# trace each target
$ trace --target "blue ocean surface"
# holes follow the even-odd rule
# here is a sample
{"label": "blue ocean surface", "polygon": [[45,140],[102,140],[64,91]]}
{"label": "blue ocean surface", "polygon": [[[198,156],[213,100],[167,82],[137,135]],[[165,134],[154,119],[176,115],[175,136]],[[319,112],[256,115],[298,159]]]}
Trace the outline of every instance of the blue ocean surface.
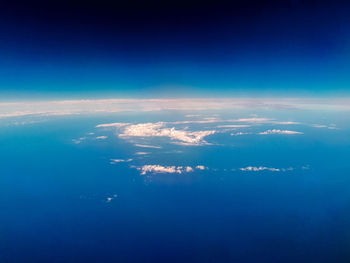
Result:
{"label": "blue ocean surface", "polygon": [[[348,113],[327,111],[279,111],[269,110],[258,114],[271,120],[252,120],[257,117],[251,112],[203,111],[200,116],[186,117],[190,112],[170,111],[51,117],[34,119],[0,120],[0,263],[85,262],[235,262],[242,263],[265,262],[323,262],[327,263],[350,262],[350,117]],[[185,141],[199,134],[193,132],[210,130],[216,131],[194,142]],[[147,123],[156,135],[148,134],[135,125]],[[216,123],[217,118],[228,120],[241,120],[228,123]],[[95,126],[122,122],[117,126]],[[239,127],[231,127],[227,125],[246,125]]]}

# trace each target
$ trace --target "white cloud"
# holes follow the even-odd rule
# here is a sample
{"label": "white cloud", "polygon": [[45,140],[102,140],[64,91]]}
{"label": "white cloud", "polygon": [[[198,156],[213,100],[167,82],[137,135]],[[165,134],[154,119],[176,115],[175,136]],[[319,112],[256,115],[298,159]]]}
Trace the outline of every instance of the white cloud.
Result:
{"label": "white cloud", "polygon": [[138,144],[135,144],[136,147],[147,148],[161,149],[163,147],[159,146],[147,145]]}
{"label": "white cloud", "polygon": [[101,140],[109,138],[106,136],[97,136],[96,139]]}
{"label": "white cloud", "polygon": [[218,125],[217,128],[240,128],[251,127],[251,125]]}
{"label": "white cloud", "polygon": [[116,194],[112,195],[114,196],[107,197],[105,201],[106,203],[110,203],[113,199],[117,198],[119,196]]}
{"label": "white cloud", "polygon": [[337,128],[335,124],[328,125],[318,124],[312,124],[311,126],[315,128],[324,128],[333,129],[331,130],[340,129],[338,128]]}
{"label": "white cloud", "polygon": [[262,170],[275,171],[273,172],[277,171],[281,171],[281,169],[275,168],[266,167],[260,166],[261,167],[247,166],[249,167],[241,168],[239,169],[242,171],[264,171]]}
{"label": "white cloud", "polygon": [[257,133],[262,135],[277,134],[284,134],[289,135],[300,134],[304,134],[301,132],[295,131],[285,130],[274,129],[270,130],[267,130],[263,132]]}
{"label": "white cloud", "polygon": [[247,135],[252,133],[242,132],[238,132],[236,133],[232,133],[229,135],[234,136]]}
{"label": "white cloud", "polygon": [[149,152],[136,152],[135,155],[145,155],[149,154]]}
{"label": "white cloud", "polygon": [[234,120],[231,121],[241,122],[256,123],[261,123],[273,121],[273,119],[267,118],[262,118],[255,117],[251,118],[242,118]]}
{"label": "white cloud", "polygon": [[155,174],[160,173],[179,174],[188,173],[192,172],[196,169],[199,170],[203,170],[208,169],[208,168],[202,165],[198,165],[194,167],[188,166],[171,166],[153,165],[143,165],[145,166],[137,167],[132,166],[141,172],[141,175],[144,175],[148,173],[152,173]]}
{"label": "white cloud", "polygon": [[[193,111],[210,110],[263,109],[298,109],[333,110],[350,111],[350,102],[348,98],[340,99],[318,99],[296,98],[280,98],[276,99],[268,98],[259,99],[229,98],[207,98],[209,99],[184,98],[180,99],[103,99],[81,100],[43,101],[11,102],[0,103],[0,118],[8,118],[26,116],[52,116],[82,114],[115,113],[128,111],[137,112],[157,111],[168,110],[180,110]],[[248,119],[241,119],[237,121],[250,122],[264,122],[263,118],[252,118]]]}
{"label": "white cloud", "polygon": [[185,168],[186,173],[187,172],[193,172],[194,170],[192,167],[188,166]]}
{"label": "white cloud", "polygon": [[107,127],[122,127],[130,124],[128,123],[108,123],[106,124],[100,124],[96,126],[96,128]]}
{"label": "white cloud", "polygon": [[272,123],[276,124],[287,125],[295,125],[302,124],[300,122],[288,121],[275,121]]}
{"label": "white cloud", "polygon": [[208,169],[208,168],[202,165],[197,165],[195,168],[199,170],[204,170]]}
{"label": "white cloud", "polygon": [[193,170],[194,169],[188,166],[170,166],[152,165],[144,165],[144,166],[137,168],[137,169],[141,171],[141,175],[144,175],[148,173],[174,173],[181,174],[185,172],[192,172]]}
{"label": "white cloud", "polygon": [[156,123],[145,123],[126,126],[122,133],[119,134],[120,137],[168,137],[173,140],[179,141],[179,144],[188,145],[202,145],[207,143],[203,138],[216,132],[214,130],[204,131],[193,131],[193,132],[185,130],[178,130],[173,127],[169,128],[165,127],[165,122],[158,122]]}
{"label": "white cloud", "polygon": [[128,159],[110,159],[111,162],[109,163],[113,164],[123,162],[130,162],[134,160],[130,158]]}

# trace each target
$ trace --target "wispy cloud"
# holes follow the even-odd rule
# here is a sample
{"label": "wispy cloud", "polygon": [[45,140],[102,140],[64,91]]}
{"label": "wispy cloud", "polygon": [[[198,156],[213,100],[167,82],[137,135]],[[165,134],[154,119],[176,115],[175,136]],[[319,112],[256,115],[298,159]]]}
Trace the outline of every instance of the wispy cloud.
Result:
{"label": "wispy cloud", "polygon": [[257,133],[262,135],[279,134],[291,135],[298,134],[303,134],[303,132],[294,131],[286,130],[273,129],[271,130],[267,130],[263,132]]}
{"label": "wispy cloud", "polygon": [[131,158],[128,159],[110,159],[110,163],[113,164],[124,162],[130,162],[134,160]]}
{"label": "wispy cloud", "polygon": [[72,139],[72,142],[76,144],[80,144],[82,141],[86,140],[86,137],[81,137],[77,139]]}
{"label": "wispy cloud", "polygon": [[151,153],[148,152],[136,152],[135,155],[147,155]]}
{"label": "wispy cloud", "polygon": [[135,144],[136,147],[147,148],[161,149],[163,147],[159,146],[147,145],[138,144]]}
{"label": "wispy cloud", "polygon": [[100,124],[96,126],[96,128],[109,127],[121,127],[126,126],[131,124],[129,123],[108,123],[106,124]]}
{"label": "wispy cloud", "polygon": [[338,128],[337,128],[335,124],[326,125],[320,124],[312,124],[311,126],[315,128],[325,128],[333,130],[340,129]]}
{"label": "wispy cloud", "polygon": [[234,120],[231,121],[239,122],[256,123],[261,123],[270,122],[274,120],[275,119],[266,118],[262,118],[255,117],[251,118],[241,118]]}
{"label": "wispy cloud", "polygon": [[240,128],[251,127],[251,125],[219,125],[215,127],[219,128]]}
{"label": "wispy cloud", "polygon": [[289,125],[297,125],[301,124],[300,122],[288,121],[273,121],[274,124]]}

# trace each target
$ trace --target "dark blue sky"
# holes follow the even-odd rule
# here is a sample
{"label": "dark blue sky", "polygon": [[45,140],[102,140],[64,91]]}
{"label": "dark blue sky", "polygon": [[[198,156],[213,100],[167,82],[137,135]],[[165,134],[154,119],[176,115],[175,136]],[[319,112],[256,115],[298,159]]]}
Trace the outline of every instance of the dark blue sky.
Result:
{"label": "dark blue sky", "polygon": [[2,3],[0,9],[0,75],[0,94],[9,98],[47,96],[104,96],[108,94],[127,96],[192,96],[252,95],[256,96],[335,95],[348,94],[350,81],[348,75],[349,69],[350,4],[338,1],[246,1],[115,1],[111,2],[103,1],[35,1]]}

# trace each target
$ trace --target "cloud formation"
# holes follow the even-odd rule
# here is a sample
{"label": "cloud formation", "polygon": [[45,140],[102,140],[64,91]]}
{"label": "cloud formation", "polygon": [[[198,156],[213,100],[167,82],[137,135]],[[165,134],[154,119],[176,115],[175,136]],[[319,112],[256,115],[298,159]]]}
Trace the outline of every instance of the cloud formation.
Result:
{"label": "cloud formation", "polygon": [[238,168],[242,171],[254,171],[254,172],[266,170],[270,171],[277,172],[281,171],[281,169],[275,168],[265,167],[261,166],[257,167],[251,166],[250,166],[243,168]]}
{"label": "cloud formation", "polygon": [[173,127],[169,128],[165,127],[165,122],[159,122],[155,123],[144,123],[126,126],[124,130],[118,135],[123,138],[134,137],[169,137],[171,140],[178,141],[179,144],[186,145],[200,145],[209,144],[203,139],[207,136],[214,134],[215,132],[214,130],[202,131],[196,131],[178,130]]}
{"label": "cloud formation", "polygon": [[295,131],[285,130],[274,129],[270,130],[267,130],[263,132],[257,133],[262,135],[279,134],[284,134],[289,135],[300,134],[304,134],[301,132]]}
{"label": "cloud formation", "polygon": [[153,165],[144,165],[140,167],[136,167],[137,170],[139,170],[141,175],[145,175],[148,173],[159,174],[157,173],[174,174],[180,174],[192,172],[196,169],[199,170],[203,170],[207,168],[205,166],[199,165],[193,168],[194,167],[188,166],[171,166]]}

